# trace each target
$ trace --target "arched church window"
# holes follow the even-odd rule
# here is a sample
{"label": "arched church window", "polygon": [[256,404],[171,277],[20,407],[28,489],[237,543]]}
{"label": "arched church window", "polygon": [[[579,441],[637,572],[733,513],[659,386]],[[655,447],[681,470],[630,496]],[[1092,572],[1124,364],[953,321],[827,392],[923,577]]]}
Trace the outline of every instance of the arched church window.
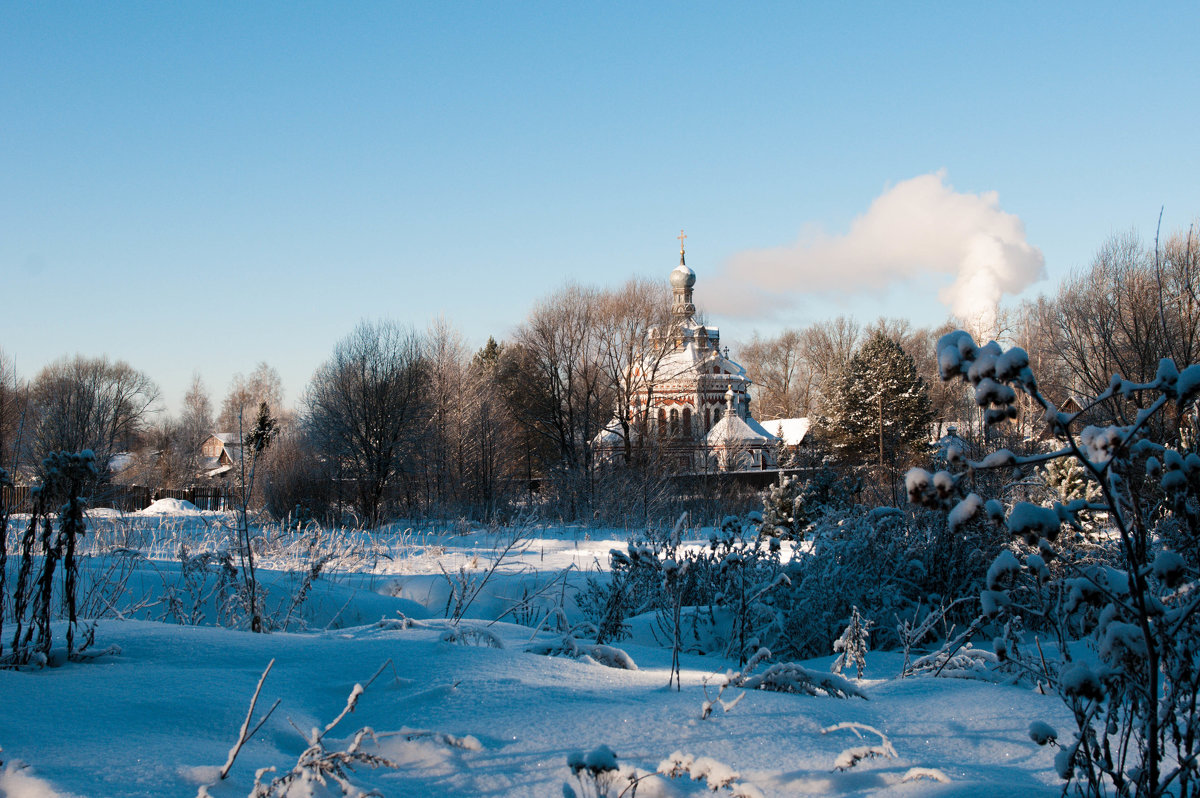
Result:
{"label": "arched church window", "polygon": [[711,431],[712,426],[711,409],[706,408],[704,417],[705,421],[705,433]]}
{"label": "arched church window", "polygon": [[677,409],[673,408],[670,411],[670,434],[676,437],[679,433],[679,413]]}
{"label": "arched church window", "polygon": [[690,407],[684,407],[682,414],[682,432],[685,437],[692,437],[692,413]]}
{"label": "arched church window", "polygon": [[660,436],[666,433],[667,428],[666,413],[665,408],[659,408],[657,416],[657,432]]}

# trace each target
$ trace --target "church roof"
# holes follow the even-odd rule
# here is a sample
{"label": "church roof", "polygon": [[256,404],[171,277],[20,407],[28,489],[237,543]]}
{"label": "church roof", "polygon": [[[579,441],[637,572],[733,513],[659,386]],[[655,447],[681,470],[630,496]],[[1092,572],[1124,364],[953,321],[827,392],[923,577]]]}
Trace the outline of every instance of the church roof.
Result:
{"label": "church roof", "polygon": [[696,281],[696,273],[682,262],[670,273],[670,282],[673,287],[678,288],[693,287]]}
{"label": "church roof", "polygon": [[772,443],[777,440],[776,436],[767,431],[760,423],[751,417],[743,418],[736,413],[726,413],[712,428],[705,439],[709,447],[719,447],[739,444],[752,445],[764,445]]}

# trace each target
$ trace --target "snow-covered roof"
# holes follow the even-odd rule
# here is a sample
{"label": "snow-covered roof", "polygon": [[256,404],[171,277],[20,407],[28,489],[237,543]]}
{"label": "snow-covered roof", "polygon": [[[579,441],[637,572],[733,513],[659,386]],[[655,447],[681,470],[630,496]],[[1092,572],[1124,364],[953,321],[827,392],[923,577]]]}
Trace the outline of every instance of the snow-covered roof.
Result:
{"label": "snow-covered roof", "polygon": [[120,452],[112,455],[108,461],[108,469],[111,473],[116,474],[126,470],[134,464],[135,458],[133,454],[128,452]]}
{"label": "snow-covered roof", "polygon": [[711,447],[729,446],[730,444],[759,445],[769,444],[777,440],[775,436],[766,430],[759,422],[752,418],[743,418],[735,413],[726,413],[712,428],[706,437],[706,443]]}
{"label": "snow-covered roof", "polygon": [[763,422],[763,426],[772,431],[777,437],[781,437],[785,444],[791,446],[799,445],[805,438],[810,428],[810,420],[806,417],[798,418],[775,419]]}
{"label": "snow-covered roof", "polygon": [[228,445],[231,444],[237,445],[238,441],[238,436],[236,433],[226,432],[219,432],[212,435],[223,443]]}
{"label": "snow-covered roof", "polygon": [[684,379],[691,380],[703,375],[718,376],[710,374],[714,365],[718,367],[720,376],[734,383],[748,382],[745,368],[712,348],[701,347],[689,340],[682,346],[667,352],[655,363],[648,359],[646,368],[647,372],[652,374],[656,383],[661,383]]}

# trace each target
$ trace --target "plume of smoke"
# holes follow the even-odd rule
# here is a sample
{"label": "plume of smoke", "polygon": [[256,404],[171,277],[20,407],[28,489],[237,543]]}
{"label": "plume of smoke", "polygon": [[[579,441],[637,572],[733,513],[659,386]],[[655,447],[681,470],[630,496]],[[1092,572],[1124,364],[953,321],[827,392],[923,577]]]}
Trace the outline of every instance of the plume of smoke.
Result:
{"label": "plume of smoke", "polygon": [[1026,240],[1023,222],[1016,216],[1001,210],[996,192],[958,193],[946,181],[944,171],[911,178],[884,191],[842,236],[830,236],[818,230],[806,231],[793,246],[743,252],[733,256],[705,291],[707,308],[714,313],[735,316],[761,315],[789,306],[799,294],[879,292],[899,283],[930,275],[948,275],[952,281],[939,292],[939,300],[960,320],[980,331],[993,330],[1001,297],[1017,294],[1044,275],[1044,255]]}

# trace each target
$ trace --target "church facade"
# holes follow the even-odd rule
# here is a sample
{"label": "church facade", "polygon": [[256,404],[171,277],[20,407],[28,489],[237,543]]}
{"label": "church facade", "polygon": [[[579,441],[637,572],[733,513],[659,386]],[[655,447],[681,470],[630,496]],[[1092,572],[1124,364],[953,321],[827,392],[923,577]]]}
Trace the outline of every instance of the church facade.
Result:
{"label": "church facade", "polygon": [[[641,360],[638,386],[630,408],[632,434],[644,436],[666,462],[682,471],[695,472],[764,469],[773,468],[775,437],[753,418],[750,409],[750,381],[744,368],[729,358],[727,348],[721,350],[719,329],[698,323],[692,297],[697,275],[686,265],[684,249],[681,242],[679,265],[669,274],[672,291],[671,322],[668,329],[650,332],[650,349]],[[616,418],[595,440],[597,454],[602,461],[618,461],[624,454],[622,426]]]}

